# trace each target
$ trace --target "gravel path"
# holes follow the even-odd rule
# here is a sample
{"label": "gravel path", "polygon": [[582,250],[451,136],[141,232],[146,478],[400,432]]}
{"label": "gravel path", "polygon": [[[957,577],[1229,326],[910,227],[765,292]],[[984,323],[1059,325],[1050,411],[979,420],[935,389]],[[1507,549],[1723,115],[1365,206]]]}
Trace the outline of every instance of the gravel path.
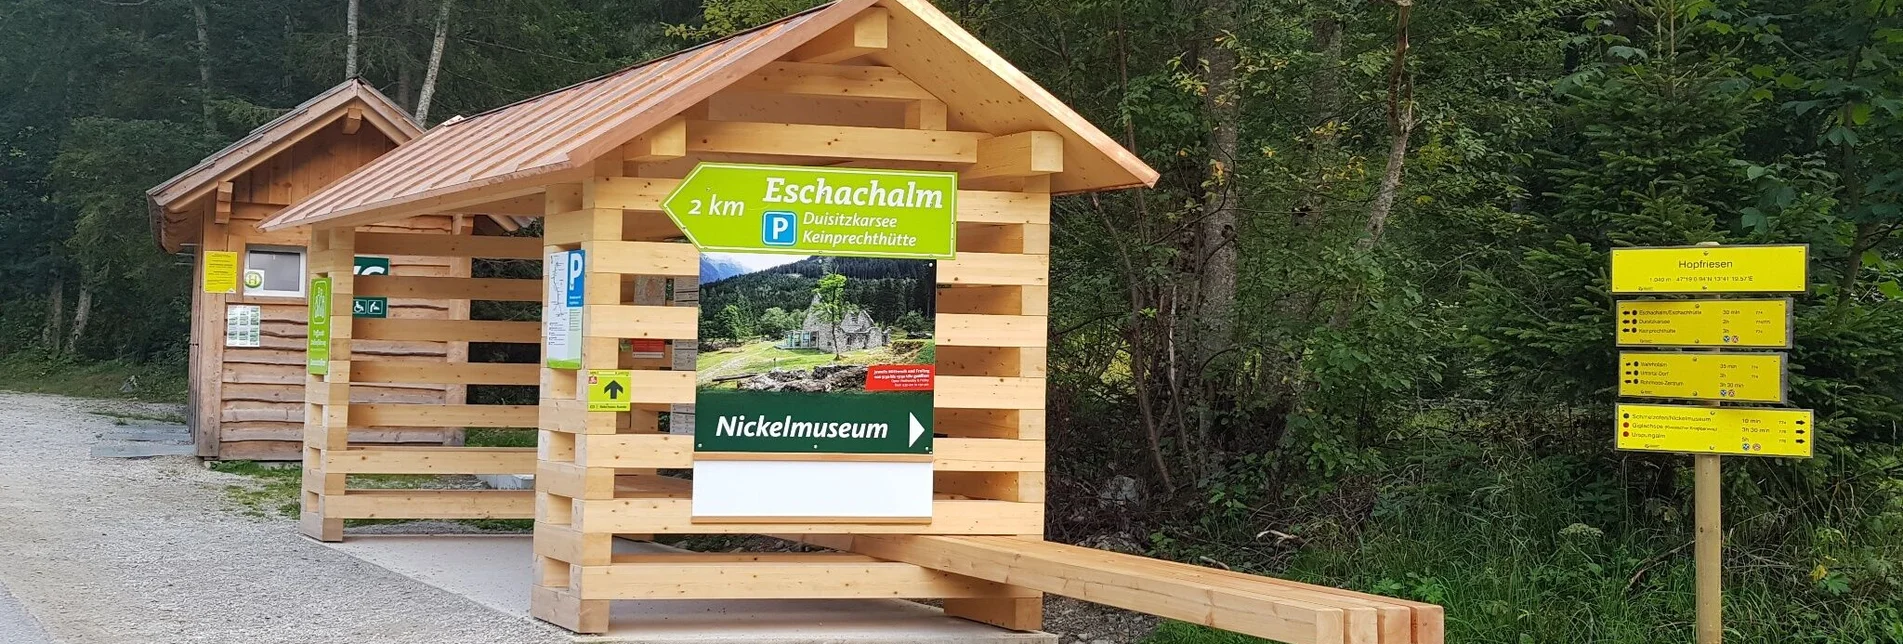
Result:
{"label": "gravel path", "polygon": [[197,642],[202,643],[529,644],[570,641],[553,627],[498,612],[307,540],[287,521],[247,518],[232,511],[222,492],[226,486],[248,484],[246,478],[205,470],[191,457],[162,457],[146,460],[90,459],[87,452],[96,435],[115,427],[110,419],[88,413],[114,407],[151,408],[123,403],[0,392],[0,642],[35,642],[35,636],[64,644]]}

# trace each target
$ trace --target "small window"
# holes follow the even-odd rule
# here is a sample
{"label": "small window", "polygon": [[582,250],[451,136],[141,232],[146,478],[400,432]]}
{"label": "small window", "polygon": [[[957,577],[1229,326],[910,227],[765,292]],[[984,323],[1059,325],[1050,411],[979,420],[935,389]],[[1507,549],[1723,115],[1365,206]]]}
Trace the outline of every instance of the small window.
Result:
{"label": "small window", "polygon": [[244,283],[246,295],[290,297],[303,297],[305,293],[305,255],[303,249],[292,247],[253,247],[247,249]]}

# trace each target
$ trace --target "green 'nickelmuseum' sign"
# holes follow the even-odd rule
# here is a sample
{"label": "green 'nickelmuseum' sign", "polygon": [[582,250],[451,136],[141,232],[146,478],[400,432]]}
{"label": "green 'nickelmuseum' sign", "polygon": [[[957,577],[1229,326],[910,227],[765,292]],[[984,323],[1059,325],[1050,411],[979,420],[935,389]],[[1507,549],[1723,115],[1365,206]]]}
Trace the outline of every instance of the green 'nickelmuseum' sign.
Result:
{"label": "green 'nickelmuseum' sign", "polygon": [[955,251],[957,176],[952,172],[934,172],[713,163],[700,163],[663,203],[663,209],[692,242],[704,251],[713,251],[925,259],[951,259]]}

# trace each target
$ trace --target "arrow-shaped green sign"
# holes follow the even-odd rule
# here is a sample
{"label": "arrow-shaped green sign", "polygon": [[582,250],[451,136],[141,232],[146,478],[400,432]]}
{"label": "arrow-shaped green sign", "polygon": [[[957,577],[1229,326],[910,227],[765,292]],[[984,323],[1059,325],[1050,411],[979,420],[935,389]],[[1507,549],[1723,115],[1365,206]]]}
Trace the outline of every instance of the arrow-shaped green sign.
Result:
{"label": "arrow-shaped green sign", "polygon": [[700,163],[663,203],[663,209],[692,242],[705,251],[742,252],[931,259],[950,259],[955,249],[957,179],[955,173],[816,167]]}

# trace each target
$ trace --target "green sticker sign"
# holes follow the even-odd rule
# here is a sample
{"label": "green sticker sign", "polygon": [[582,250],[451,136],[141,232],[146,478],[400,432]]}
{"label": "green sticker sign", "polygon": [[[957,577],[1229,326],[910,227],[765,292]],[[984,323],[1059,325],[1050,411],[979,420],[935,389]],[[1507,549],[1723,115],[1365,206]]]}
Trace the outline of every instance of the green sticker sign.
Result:
{"label": "green sticker sign", "polygon": [[309,291],[308,312],[307,355],[307,372],[314,375],[328,375],[331,329],[331,311],[332,283],[329,277],[318,277],[311,280]]}
{"label": "green sticker sign", "polygon": [[353,317],[362,318],[388,318],[388,299],[384,297],[353,297]]}
{"label": "green sticker sign", "polygon": [[952,259],[955,249],[957,178],[953,172],[934,172],[715,163],[700,163],[663,202],[663,209],[691,241],[704,251],[747,252],[925,259]]}

